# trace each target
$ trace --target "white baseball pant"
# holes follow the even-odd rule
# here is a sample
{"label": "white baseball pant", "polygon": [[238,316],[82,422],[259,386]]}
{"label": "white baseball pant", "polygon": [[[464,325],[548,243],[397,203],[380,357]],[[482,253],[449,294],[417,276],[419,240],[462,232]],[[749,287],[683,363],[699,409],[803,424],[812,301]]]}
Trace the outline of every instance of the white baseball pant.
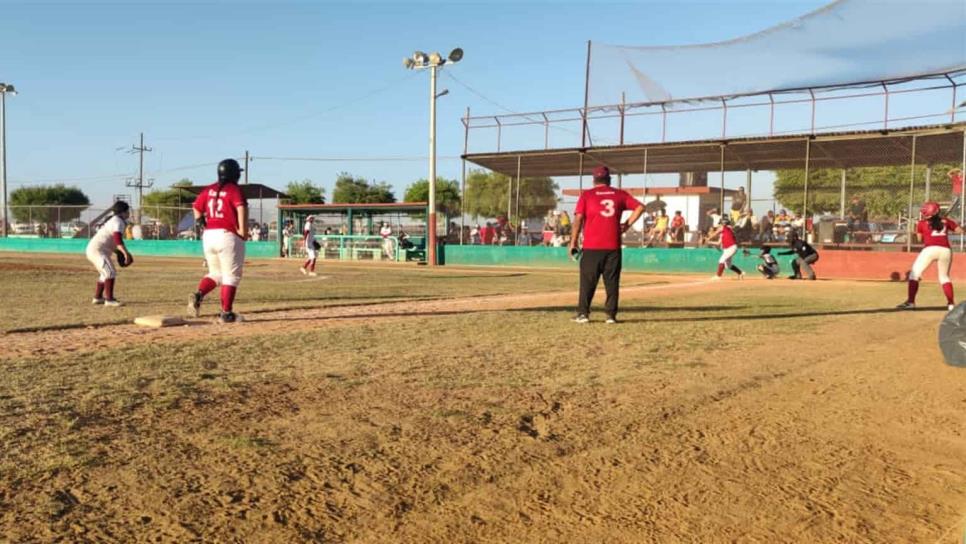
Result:
{"label": "white baseball pant", "polygon": [[242,275],[245,253],[245,242],[236,234],[223,229],[204,230],[202,238],[205,258],[208,268],[208,277],[223,285],[238,286]]}
{"label": "white baseball pant", "polygon": [[116,277],[116,268],[115,268],[111,258],[111,254],[105,254],[95,251],[87,251],[86,254],[87,259],[93,264],[99,273],[99,280],[102,282]]}
{"label": "white baseball pant", "polygon": [[952,253],[950,248],[938,246],[929,246],[924,248],[918,255],[912,266],[909,276],[909,280],[919,281],[927,268],[933,261],[937,261],[937,273],[940,284],[949,283],[950,281],[949,274],[952,262]]}

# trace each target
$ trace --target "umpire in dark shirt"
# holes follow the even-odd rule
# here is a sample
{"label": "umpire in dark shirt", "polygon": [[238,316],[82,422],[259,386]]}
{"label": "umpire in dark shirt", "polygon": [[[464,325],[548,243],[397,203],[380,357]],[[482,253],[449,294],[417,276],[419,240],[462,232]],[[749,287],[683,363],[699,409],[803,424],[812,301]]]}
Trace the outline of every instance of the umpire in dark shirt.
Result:
{"label": "umpire in dark shirt", "polygon": [[816,275],[811,265],[818,261],[819,255],[815,249],[798,235],[797,231],[791,230],[788,235],[788,239],[790,250],[778,253],[778,255],[796,255],[795,260],[791,263],[794,273],[788,279],[803,279],[803,272],[806,274],[809,280],[816,280]]}

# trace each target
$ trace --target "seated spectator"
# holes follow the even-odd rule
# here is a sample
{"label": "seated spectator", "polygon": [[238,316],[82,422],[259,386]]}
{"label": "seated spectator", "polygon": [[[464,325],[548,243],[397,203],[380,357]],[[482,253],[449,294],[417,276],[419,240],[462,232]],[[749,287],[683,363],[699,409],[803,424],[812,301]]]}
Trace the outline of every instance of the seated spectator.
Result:
{"label": "seated spectator", "polygon": [[681,211],[676,211],[670,223],[670,239],[675,242],[685,242],[685,236],[686,224]]}
{"label": "seated spectator", "polygon": [[769,210],[765,215],[761,217],[758,227],[758,240],[763,243],[774,241],[775,238],[773,230],[775,226],[775,216],[773,211]]}
{"label": "seated spectator", "polygon": [[665,210],[661,209],[655,222],[655,224],[648,241],[646,245],[649,247],[656,243],[661,243],[665,242],[665,238],[668,230],[669,220]]}

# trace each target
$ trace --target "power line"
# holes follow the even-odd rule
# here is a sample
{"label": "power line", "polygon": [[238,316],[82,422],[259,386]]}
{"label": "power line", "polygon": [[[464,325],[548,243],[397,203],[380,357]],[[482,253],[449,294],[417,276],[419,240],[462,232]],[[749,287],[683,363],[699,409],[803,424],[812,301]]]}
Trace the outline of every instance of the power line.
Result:
{"label": "power line", "polygon": [[[250,159],[253,160],[301,161],[336,162],[415,162],[429,160],[426,156],[418,157],[283,157],[257,156]],[[436,158],[439,160],[460,160],[460,156],[445,156]]]}

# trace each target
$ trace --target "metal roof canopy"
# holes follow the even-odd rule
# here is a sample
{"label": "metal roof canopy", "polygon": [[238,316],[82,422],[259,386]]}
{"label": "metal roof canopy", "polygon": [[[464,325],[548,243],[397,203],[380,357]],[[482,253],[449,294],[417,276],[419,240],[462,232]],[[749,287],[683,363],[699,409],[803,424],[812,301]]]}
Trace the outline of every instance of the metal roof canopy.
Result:
{"label": "metal roof canopy", "polygon": [[[257,183],[250,183],[246,184],[237,184],[242,191],[243,196],[247,199],[275,199],[288,198],[287,195],[268,186]],[[195,195],[199,194],[210,185],[197,185],[185,187],[172,187]]]}
{"label": "metal roof canopy", "polygon": [[911,158],[913,136],[917,136],[916,163],[961,162],[966,122],[959,123],[930,125],[890,130],[876,130],[782,136],[688,141],[679,142],[487,153],[463,154],[466,160],[493,171],[510,176],[520,175],[525,177],[590,175],[595,167],[606,164],[614,174],[665,173],[721,171],[723,148],[724,152],[724,171],[803,169],[806,161],[806,141],[812,141],[808,160],[810,169],[908,165]]}
{"label": "metal roof canopy", "polygon": [[397,202],[393,203],[343,203],[321,204],[282,204],[278,205],[278,210],[299,211],[308,211],[320,213],[332,212],[332,213],[348,211],[348,210],[379,213],[390,212],[426,212],[428,203],[424,202]]}

